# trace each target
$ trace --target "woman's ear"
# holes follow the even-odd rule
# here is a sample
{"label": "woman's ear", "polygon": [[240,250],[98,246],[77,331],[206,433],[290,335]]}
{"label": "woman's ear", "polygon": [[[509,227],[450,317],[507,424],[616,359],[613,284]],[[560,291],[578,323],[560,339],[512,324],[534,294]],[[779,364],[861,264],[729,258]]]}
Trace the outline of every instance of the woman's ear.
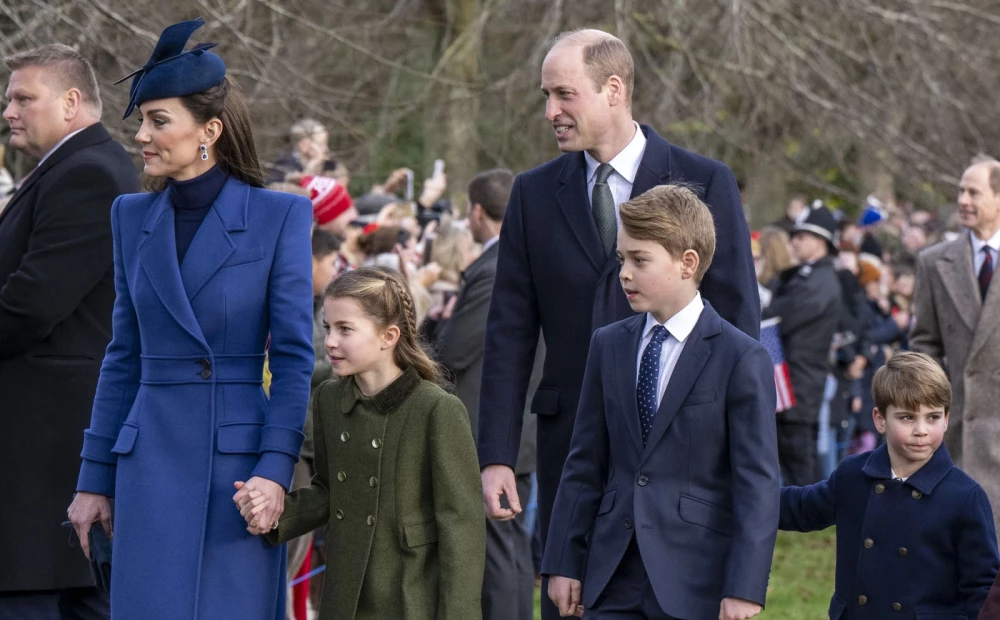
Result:
{"label": "woman's ear", "polygon": [[383,345],[383,350],[391,348],[397,344],[399,340],[401,332],[397,325],[390,325],[383,333],[382,337]]}
{"label": "woman's ear", "polygon": [[202,142],[210,147],[214,145],[221,136],[224,127],[220,119],[216,118],[212,118],[202,127]]}

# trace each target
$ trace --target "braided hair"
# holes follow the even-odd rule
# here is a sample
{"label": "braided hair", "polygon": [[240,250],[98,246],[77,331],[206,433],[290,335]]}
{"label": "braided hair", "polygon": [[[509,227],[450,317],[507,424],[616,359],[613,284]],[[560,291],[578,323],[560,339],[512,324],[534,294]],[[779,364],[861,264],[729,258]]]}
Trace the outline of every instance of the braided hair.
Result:
{"label": "braided hair", "polygon": [[395,324],[400,330],[400,336],[394,352],[394,361],[402,369],[414,368],[423,379],[443,385],[443,374],[439,365],[428,356],[421,344],[417,327],[414,303],[406,282],[398,271],[380,266],[371,266],[340,274],[326,289],[324,297],[332,299],[341,298],[354,298],[381,330]]}

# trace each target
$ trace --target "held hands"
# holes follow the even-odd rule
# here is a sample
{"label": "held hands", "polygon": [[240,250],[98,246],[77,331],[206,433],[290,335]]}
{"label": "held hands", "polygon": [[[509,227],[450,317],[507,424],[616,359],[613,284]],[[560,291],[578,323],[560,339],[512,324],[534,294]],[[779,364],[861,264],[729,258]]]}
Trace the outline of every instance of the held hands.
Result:
{"label": "held hands", "polygon": [[[514,519],[522,510],[516,488],[516,483],[513,469],[505,465],[489,465],[483,469],[481,474],[484,506],[487,517],[493,520],[504,521]],[[510,508],[503,508],[500,501],[502,495],[506,495]]]}
{"label": "held hands", "polygon": [[758,615],[762,610],[762,606],[756,603],[742,599],[736,598],[724,598],[721,603],[720,609],[719,620],[748,620]]}
{"label": "held hands", "polygon": [[89,537],[89,531],[94,523],[100,522],[109,540],[113,538],[110,502],[106,496],[84,492],[78,492],[75,496],[67,511],[68,517],[80,541],[82,549],[87,559],[90,560]]}
{"label": "held hands", "polygon": [[247,531],[254,535],[269,533],[276,525],[284,509],[285,489],[277,483],[261,477],[254,477],[246,482],[238,481],[234,483],[237,493],[233,496],[233,500],[248,524]]}
{"label": "held hands", "polygon": [[584,610],[581,604],[581,581],[557,575],[550,575],[548,583],[548,595],[551,600],[559,609],[560,616],[564,617],[573,616],[582,617]]}

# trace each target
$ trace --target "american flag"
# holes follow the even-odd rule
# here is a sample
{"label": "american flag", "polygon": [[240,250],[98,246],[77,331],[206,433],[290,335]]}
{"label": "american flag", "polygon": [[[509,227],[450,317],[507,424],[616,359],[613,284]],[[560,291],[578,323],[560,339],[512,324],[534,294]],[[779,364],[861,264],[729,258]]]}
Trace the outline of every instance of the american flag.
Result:
{"label": "american flag", "polygon": [[791,384],[788,367],[784,356],[779,327],[780,318],[776,317],[761,322],[760,341],[770,355],[773,365],[777,396],[776,412],[782,412],[795,406],[795,399]]}

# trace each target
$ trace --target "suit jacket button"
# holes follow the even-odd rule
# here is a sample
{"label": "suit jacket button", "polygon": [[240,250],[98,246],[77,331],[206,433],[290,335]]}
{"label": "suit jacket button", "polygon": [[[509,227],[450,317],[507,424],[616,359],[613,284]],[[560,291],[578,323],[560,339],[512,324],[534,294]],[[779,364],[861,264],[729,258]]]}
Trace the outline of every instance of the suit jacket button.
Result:
{"label": "suit jacket button", "polygon": [[381,447],[382,443],[382,441],[378,438],[376,438],[372,440],[371,444],[373,448],[377,449]]}
{"label": "suit jacket button", "polygon": [[369,481],[370,487],[374,488],[378,486],[378,479],[375,477],[371,477]]}
{"label": "suit jacket button", "polygon": [[641,475],[638,479],[637,482],[639,486],[645,486],[648,484],[649,480],[645,475]]}
{"label": "suit jacket button", "polygon": [[631,518],[627,517],[624,520],[624,525],[627,530],[631,530],[633,526],[633,521]]}
{"label": "suit jacket button", "polygon": [[868,597],[864,595],[860,595],[857,600],[859,605],[866,605],[868,601]]}
{"label": "suit jacket button", "polygon": [[902,606],[900,603],[896,602],[897,603],[893,603],[892,607],[894,611],[898,611],[897,612],[902,610]]}
{"label": "suit jacket button", "polygon": [[344,482],[346,479],[346,473],[342,471],[338,472],[337,477],[339,481]]}
{"label": "suit jacket button", "polygon": [[375,517],[371,515],[370,514],[367,518],[367,524],[372,527],[375,523]]}
{"label": "suit jacket button", "polygon": [[875,485],[875,493],[880,494],[884,493],[885,489],[885,488],[884,484],[880,483],[879,483]]}
{"label": "suit jacket button", "polygon": [[336,510],[336,511],[335,515],[338,520],[342,520],[344,517],[344,513],[341,509]]}
{"label": "suit jacket button", "polygon": [[348,441],[350,436],[348,432],[344,431],[345,432],[342,432],[340,436],[340,440],[343,442],[347,442]]}
{"label": "suit jacket button", "polygon": [[922,497],[922,493],[920,492],[921,491],[913,490],[911,494],[912,498],[915,499],[919,499]]}
{"label": "suit jacket button", "polygon": [[900,547],[898,550],[899,555],[904,557],[908,554],[908,550],[904,547]]}
{"label": "suit jacket button", "polygon": [[863,543],[865,548],[869,549],[873,547],[874,543],[872,539],[870,538],[866,538]]}

